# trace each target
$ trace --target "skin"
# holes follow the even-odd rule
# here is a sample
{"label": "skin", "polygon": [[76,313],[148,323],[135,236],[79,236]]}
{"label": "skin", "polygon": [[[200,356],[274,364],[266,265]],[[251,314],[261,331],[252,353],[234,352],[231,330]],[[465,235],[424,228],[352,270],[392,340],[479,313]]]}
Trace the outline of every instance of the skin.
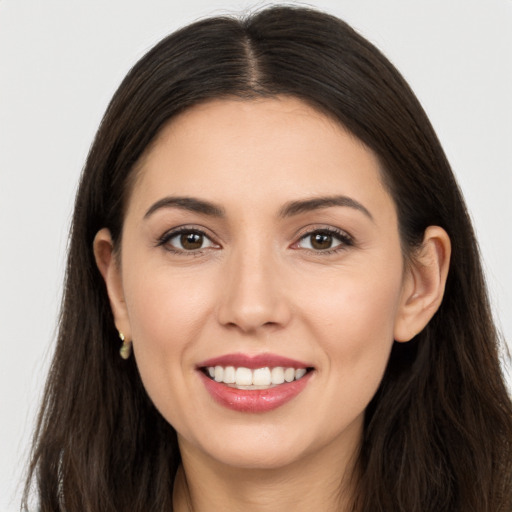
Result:
{"label": "skin", "polygon": [[[451,243],[441,227],[428,227],[422,248],[408,260],[402,255],[394,202],[382,183],[380,165],[374,153],[330,119],[297,99],[283,97],[259,100],[217,100],[193,107],[168,123],[140,163],[127,210],[119,256],[114,253],[109,232],[103,228],[93,243],[98,266],[106,282],[116,325],[133,344],[134,354],[146,390],[160,412],[177,430],[183,462],[175,488],[176,510],[234,510],[261,511],[343,510],[350,496],[350,478],[362,434],[364,411],[380,384],[393,341],[407,342],[427,324],[441,302],[448,266]],[[276,410],[258,414],[233,411],[213,402],[195,368],[204,359],[235,352],[253,355],[268,352],[308,362],[315,370],[307,386],[297,397]],[[365,208],[333,205],[283,216],[282,211],[290,202],[344,195]],[[148,211],[163,198],[180,196],[211,202],[223,210],[222,218],[169,205]],[[189,251],[180,244],[180,236],[161,238],[178,225],[206,233],[202,247]],[[328,250],[312,247],[311,232],[334,230]]]}

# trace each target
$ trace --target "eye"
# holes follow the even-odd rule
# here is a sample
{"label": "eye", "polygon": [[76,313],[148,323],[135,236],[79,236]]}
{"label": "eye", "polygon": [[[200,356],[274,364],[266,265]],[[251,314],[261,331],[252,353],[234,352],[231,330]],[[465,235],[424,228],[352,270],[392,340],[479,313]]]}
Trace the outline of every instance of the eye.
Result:
{"label": "eye", "polygon": [[329,252],[338,250],[344,248],[344,247],[353,245],[353,241],[349,235],[341,231],[330,229],[322,229],[310,232],[302,236],[295,246],[298,248],[305,249],[317,252]]}
{"label": "eye", "polygon": [[206,234],[199,230],[187,228],[184,228],[179,230],[174,230],[163,235],[157,243],[158,246],[162,246],[171,251],[180,253],[189,252],[199,252],[204,249],[218,247]]}

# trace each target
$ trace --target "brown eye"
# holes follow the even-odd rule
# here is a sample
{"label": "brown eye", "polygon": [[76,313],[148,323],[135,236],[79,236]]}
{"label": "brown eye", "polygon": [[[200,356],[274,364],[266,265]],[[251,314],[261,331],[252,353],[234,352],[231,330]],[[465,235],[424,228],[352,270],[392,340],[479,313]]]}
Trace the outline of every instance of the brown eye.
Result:
{"label": "brown eye", "polygon": [[202,234],[196,233],[185,233],[180,235],[180,243],[182,248],[186,250],[196,250],[201,248],[203,244],[203,240],[204,238]]}
{"label": "brown eye", "polygon": [[303,235],[296,245],[296,248],[305,249],[312,251],[329,253],[329,252],[343,249],[354,244],[351,237],[347,234],[345,232],[332,229],[323,229],[321,230],[316,230]]}
{"label": "brown eye", "polygon": [[316,233],[310,236],[310,241],[312,249],[320,250],[331,249],[333,242],[333,237],[331,234],[323,233]]}
{"label": "brown eye", "polygon": [[204,249],[213,248],[218,248],[207,235],[200,231],[194,230],[185,230],[176,231],[166,234],[161,238],[158,245],[164,246],[169,250],[173,252],[183,253],[190,252],[198,252]]}

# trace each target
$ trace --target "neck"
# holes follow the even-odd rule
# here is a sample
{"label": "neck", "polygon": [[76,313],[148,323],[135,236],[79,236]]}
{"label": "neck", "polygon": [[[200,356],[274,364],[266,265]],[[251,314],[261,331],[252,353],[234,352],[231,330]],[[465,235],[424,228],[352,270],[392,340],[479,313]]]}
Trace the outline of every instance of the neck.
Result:
{"label": "neck", "polygon": [[180,438],[180,447],[183,462],[176,479],[174,493],[174,511],[179,512],[204,512],[214,510],[220,510],[224,512],[280,512],[284,510],[293,510],[299,512],[318,510],[325,512],[347,512],[352,509],[350,504],[353,493],[354,473],[359,442],[352,444],[352,450],[342,450],[330,444],[321,450],[294,461],[284,467],[263,469],[232,467],[207,457],[199,449]]}

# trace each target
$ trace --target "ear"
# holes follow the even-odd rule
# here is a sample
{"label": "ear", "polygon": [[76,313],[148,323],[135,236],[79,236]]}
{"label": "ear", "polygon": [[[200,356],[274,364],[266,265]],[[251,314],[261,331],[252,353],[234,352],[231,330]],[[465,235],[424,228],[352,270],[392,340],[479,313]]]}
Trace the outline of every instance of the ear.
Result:
{"label": "ear", "polygon": [[127,341],[132,340],[130,325],[124,295],[122,283],[121,270],[117,259],[114,253],[114,249],[110,231],[104,227],[96,235],[93,244],[93,249],[97,266],[105,282],[116,327],[119,331],[123,333]]}
{"label": "ear", "polygon": [[429,226],[425,231],[424,237],[421,247],[412,255],[404,277],[401,300],[395,322],[394,339],[399,342],[409,341],[425,327],[437,311],[442,301],[448,272],[451,252],[451,246],[450,239],[445,230],[437,226]]}

